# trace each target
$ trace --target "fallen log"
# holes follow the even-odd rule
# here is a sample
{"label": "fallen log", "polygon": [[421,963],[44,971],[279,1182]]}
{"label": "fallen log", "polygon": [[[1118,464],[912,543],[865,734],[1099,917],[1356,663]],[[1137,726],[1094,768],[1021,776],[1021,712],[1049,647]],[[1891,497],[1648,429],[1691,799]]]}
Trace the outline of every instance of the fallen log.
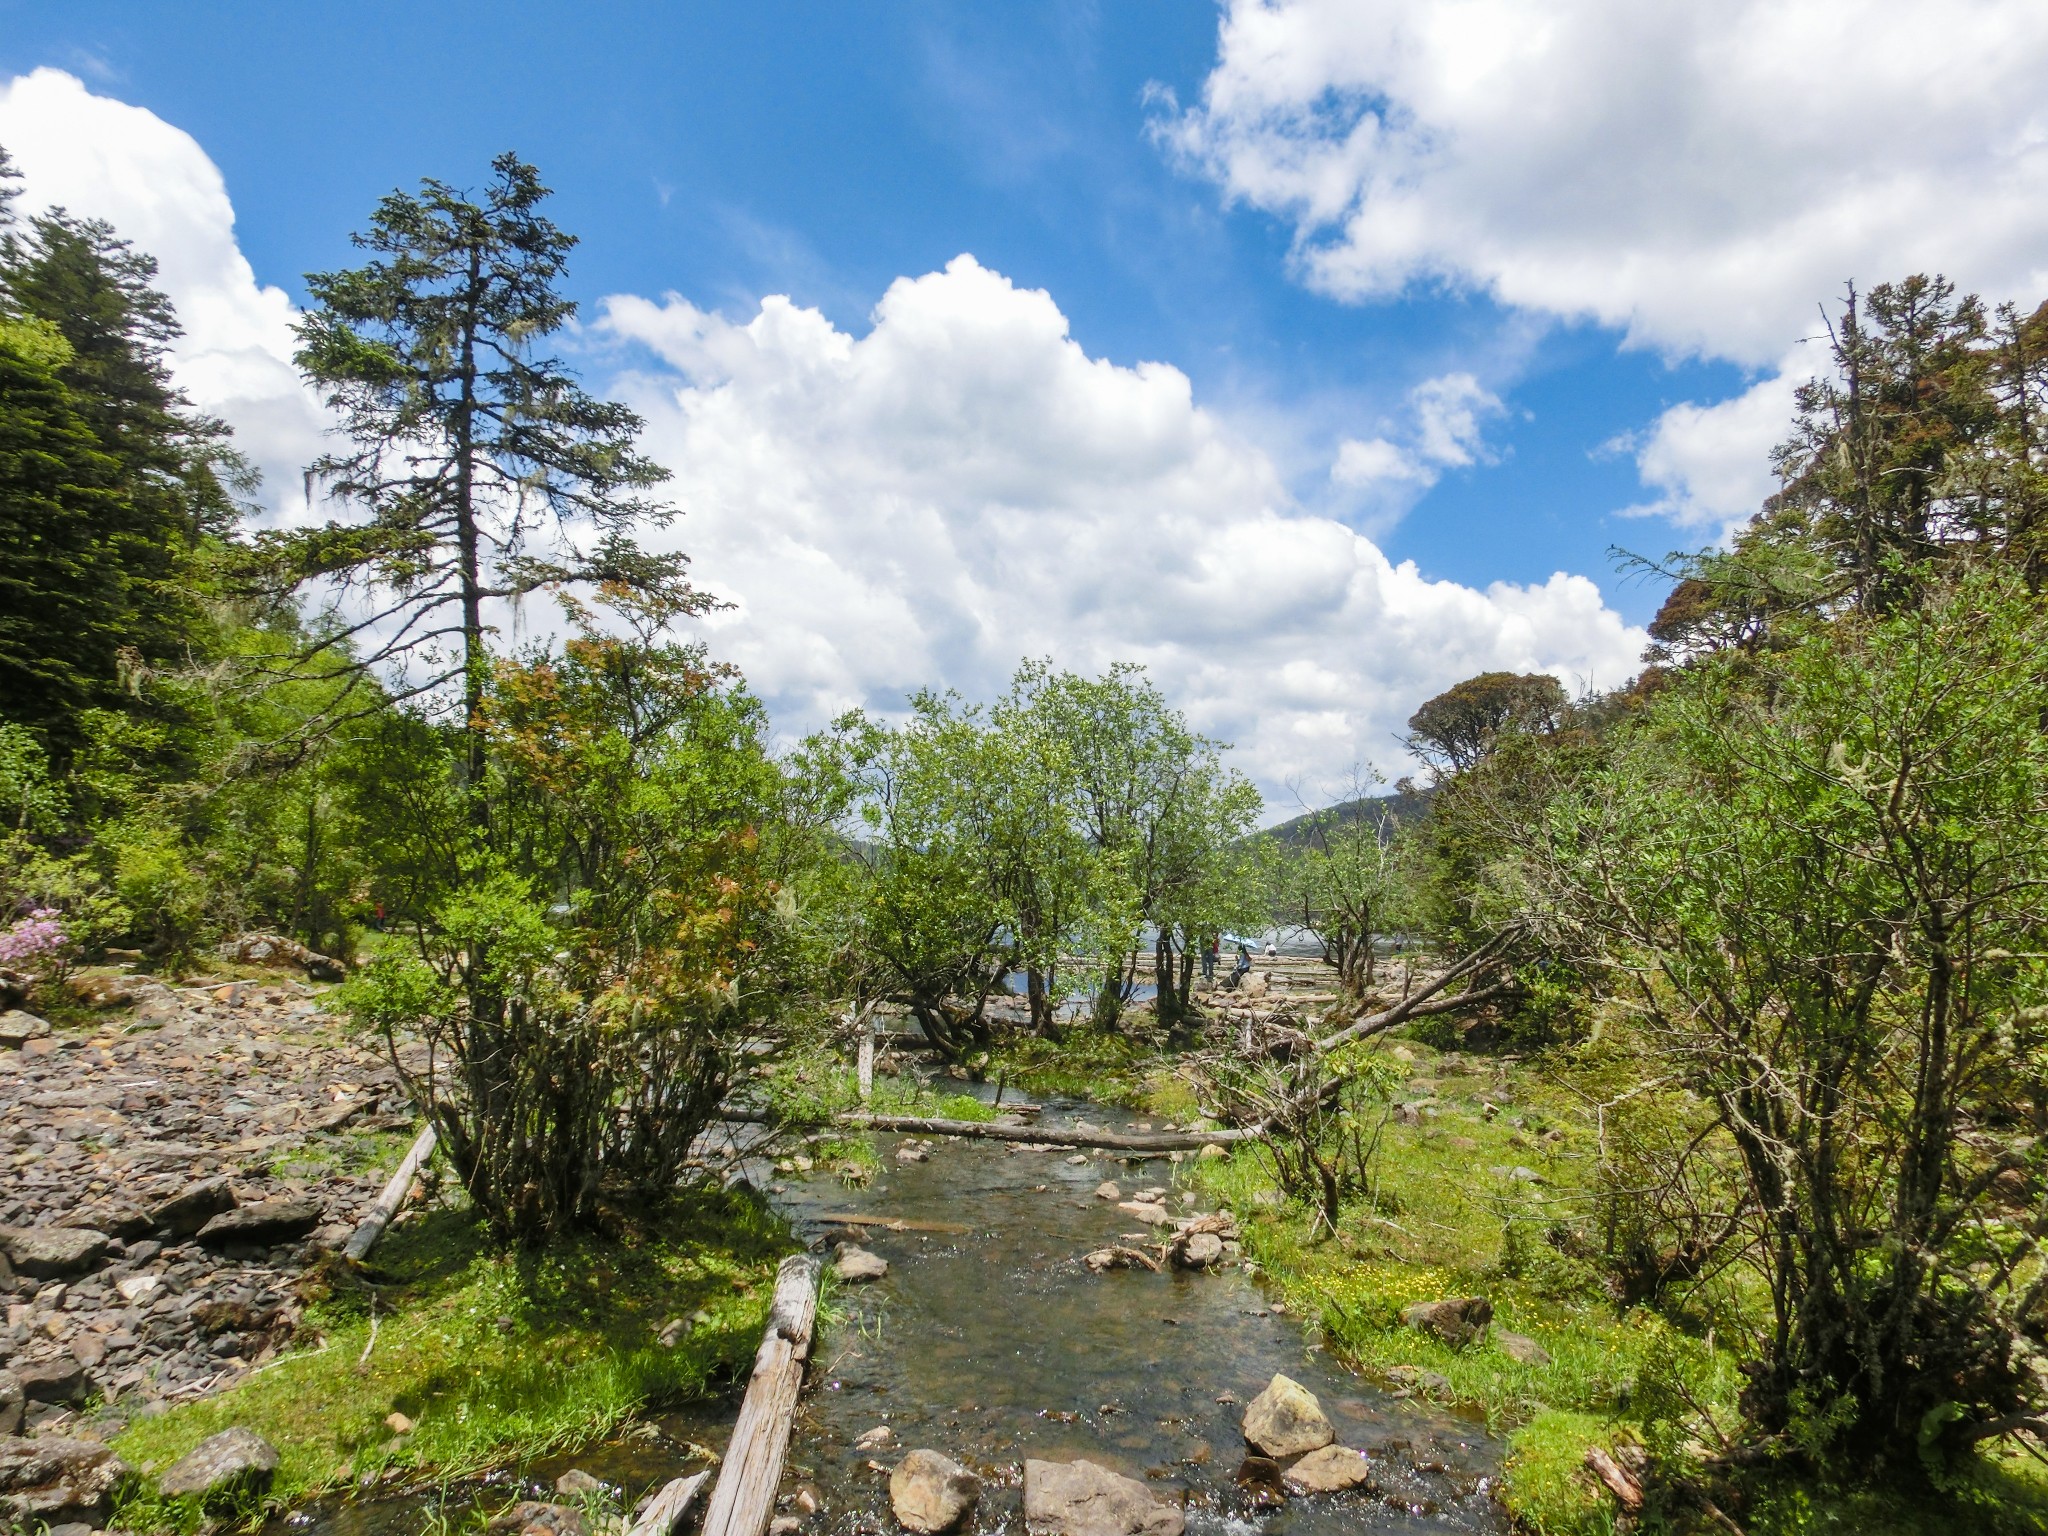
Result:
{"label": "fallen log", "polygon": [[[1030,1146],[1069,1149],[1088,1148],[1117,1151],[1155,1153],[1197,1149],[1210,1145],[1226,1146],[1261,1139],[1266,1133],[1265,1123],[1211,1132],[1126,1133],[1027,1126],[1008,1126],[986,1122],[852,1112],[832,1117],[828,1123],[852,1128],[1003,1141]],[[738,1124],[785,1125],[790,1129],[803,1129],[805,1122],[786,1122],[760,1111],[724,1110],[719,1119]]]}
{"label": "fallen log", "polygon": [[671,1536],[680,1527],[699,1491],[710,1475],[707,1470],[691,1476],[670,1481],[645,1505],[629,1530],[626,1536]]}
{"label": "fallen log", "polygon": [[1258,1139],[1265,1134],[1263,1125],[1208,1132],[1128,1133],[1032,1126],[1006,1126],[984,1122],[872,1114],[851,1114],[839,1117],[837,1122],[875,1130],[988,1139],[1038,1146],[1145,1152],[1192,1150],[1211,1145],[1225,1146]]}
{"label": "fallen log", "polygon": [[820,1224],[878,1228],[890,1231],[923,1232],[950,1235],[963,1235],[976,1229],[964,1224],[857,1214],[827,1214],[815,1218]]}
{"label": "fallen log", "polygon": [[437,1131],[430,1125],[421,1132],[376,1201],[360,1221],[344,1246],[343,1253],[349,1261],[362,1262],[404,1203],[419,1172],[431,1155],[437,1143]]}
{"label": "fallen log", "polygon": [[768,1324],[705,1517],[701,1536],[764,1536],[772,1515],[813,1330],[820,1264],[815,1256],[804,1254],[787,1257],[779,1268]]}

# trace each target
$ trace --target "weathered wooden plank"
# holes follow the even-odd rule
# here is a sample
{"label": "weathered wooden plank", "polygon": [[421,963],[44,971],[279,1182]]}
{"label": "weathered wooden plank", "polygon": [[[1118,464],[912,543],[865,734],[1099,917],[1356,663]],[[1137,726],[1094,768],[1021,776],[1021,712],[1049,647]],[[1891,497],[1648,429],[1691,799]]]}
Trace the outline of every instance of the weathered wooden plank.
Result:
{"label": "weathered wooden plank", "polygon": [[710,1474],[706,1471],[670,1481],[648,1502],[632,1525],[626,1536],[671,1536],[681,1524]]}
{"label": "weathered wooden plank", "polygon": [[421,1132],[374,1204],[359,1222],[343,1249],[346,1259],[359,1262],[365,1257],[402,1206],[418,1173],[431,1155],[437,1143],[437,1131],[430,1125]]}
{"label": "weathered wooden plank", "polygon": [[702,1536],[764,1536],[772,1515],[815,1320],[819,1259],[804,1253],[785,1259],[779,1269],[768,1324],[719,1476],[706,1511]]}

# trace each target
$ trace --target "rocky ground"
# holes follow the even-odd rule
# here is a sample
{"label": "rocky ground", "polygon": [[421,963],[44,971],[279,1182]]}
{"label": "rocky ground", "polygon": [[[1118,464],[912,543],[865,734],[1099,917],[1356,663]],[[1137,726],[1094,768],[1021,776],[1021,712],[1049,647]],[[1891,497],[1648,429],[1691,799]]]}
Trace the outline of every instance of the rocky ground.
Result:
{"label": "rocky ground", "polygon": [[396,1162],[411,1117],[392,1068],[370,1041],[347,1040],[308,982],[293,973],[175,988],[147,978],[88,978],[79,990],[100,1009],[86,1024],[52,1028],[19,1011],[0,1017],[0,1331],[0,1433],[71,1434],[84,1410],[125,1417],[226,1386],[266,1362],[298,1325],[295,1281],[326,1250],[339,1246]]}

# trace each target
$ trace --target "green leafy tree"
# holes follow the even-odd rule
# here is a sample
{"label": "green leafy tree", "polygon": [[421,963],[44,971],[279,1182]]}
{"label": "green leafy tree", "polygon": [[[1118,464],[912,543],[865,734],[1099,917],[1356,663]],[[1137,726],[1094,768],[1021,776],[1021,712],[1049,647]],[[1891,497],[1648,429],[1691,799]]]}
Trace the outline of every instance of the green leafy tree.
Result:
{"label": "green leafy tree", "polygon": [[1322,949],[1322,961],[1336,971],[1341,987],[1354,998],[1364,998],[1374,983],[1377,941],[1395,926],[1397,909],[1405,893],[1405,868],[1392,816],[1365,796],[1376,778],[1355,783],[1350,797],[1302,819],[1295,844],[1277,855],[1275,916],[1314,934]]}
{"label": "green leafy tree", "polygon": [[1674,677],[1600,770],[1555,800],[1521,870],[1532,912],[1548,920],[1552,942],[1606,980],[1618,1025],[1639,1033],[1643,1053],[1711,1110],[1742,1177],[1744,1253],[1767,1300],[1746,1402],[1757,1430],[1778,1447],[1867,1469],[1940,1458],[1990,1434],[2047,1431],[2038,1357],[2045,1223],[2031,1192],[2016,1215],[1998,1202],[2039,1186],[2043,1151],[2012,1116],[2038,1076],[2030,1027],[2048,993],[2038,937],[2048,919],[2047,617],[2011,568],[1965,571],[1911,607],[1811,622],[1762,657],[1723,652]]}

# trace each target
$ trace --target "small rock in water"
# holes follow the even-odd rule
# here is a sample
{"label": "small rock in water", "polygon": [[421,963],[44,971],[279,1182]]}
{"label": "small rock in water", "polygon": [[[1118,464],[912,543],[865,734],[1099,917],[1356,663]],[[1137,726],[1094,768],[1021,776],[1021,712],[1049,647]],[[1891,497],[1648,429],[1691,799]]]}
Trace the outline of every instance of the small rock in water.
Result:
{"label": "small rock in water", "polygon": [[1138,1200],[1119,1202],[1117,1208],[1141,1220],[1155,1225],[1164,1223],[1170,1219],[1167,1209],[1163,1204]]}
{"label": "small rock in water", "polygon": [[1462,1347],[1485,1335],[1492,1319],[1492,1303],[1484,1296],[1415,1303],[1402,1310],[1401,1318],[1406,1325],[1431,1335],[1454,1348]]}
{"label": "small rock in water", "polygon": [[1250,1454],[1243,1459],[1233,1478],[1237,1485],[1251,1495],[1256,1506],[1271,1509],[1285,1503],[1288,1491],[1283,1483],[1280,1465],[1275,1459],[1257,1454]]}
{"label": "small rock in water", "polygon": [[503,1511],[492,1519],[485,1528],[487,1532],[516,1532],[523,1536],[584,1536],[585,1526],[581,1512],[569,1506],[536,1501],[522,1501]]}
{"label": "small rock in water", "polygon": [[888,1272],[888,1262],[878,1255],[855,1244],[842,1242],[835,1248],[834,1274],[843,1283],[863,1283],[882,1279]]}
{"label": "small rock in water", "polygon": [[1492,1341],[1512,1359],[1520,1363],[1533,1366],[1548,1365],[1552,1360],[1551,1355],[1533,1338],[1497,1328],[1492,1331]]}
{"label": "small rock in water", "polygon": [[197,1495],[205,1502],[267,1492],[279,1461],[278,1451],[259,1435],[239,1425],[210,1437],[163,1473],[158,1482],[160,1492],[169,1497]]}
{"label": "small rock in water", "polygon": [[892,1508],[901,1525],[920,1536],[934,1536],[955,1526],[975,1502],[980,1490],[979,1480],[963,1466],[932,1450],[914,1448],[892,1471],[889,1488]]}
{"label": "small rock in water", "polygon": [[929,1152],[922,1147],[914,1144],[907,1144],[898,1148],[896,1158],[899,1163],[922,1163],[929,1160]]}
{"label": "small rock in water", "polygon": [[1097,1186],[1095,1192],[1096,1198],[1112,1201],[1117,1201],[1121,1199],[1121,1191],[1118,1185],[1111,1181],[1105,1181]]}
{"label": "small rock in water", "polygon": [[1285,1481],[1291,1489],[1306,1493],[1325,1493],[1360,1487],[1375,1491],[1368,1461],[1364,1453],[1333,1444],[1316,1450],[1304,1456],[1286,1471]]}
{"label": "small rock in water", "polygon": [[1180,1508],[1160,1500],[1147,1485],[1085,1460],[1059,1463],[1030,1459],[1024,1465],[1024,1511],[1028,1536],[1182,1536],[1185,1522]]}
{"label": "small rock in water", "polygon": [[1192,1269],[1205,1269],[1220,1261],[1224,1253],[1223,1239],[1215,1233],[1204,1232],[1191,1235],[1176,1254],[1177,1263]]}
{"label": "small rock in water", "polygon": [[1084,1166],[1089,1163],[1090,1159],[1084,1154],[1077,1153],[1068,1157],[1066,1161],[1071,1165],[1080,1166]]}
{"label": "small rock in water", "polygon": [[1331,1445],[1336,1434],[1314,1394],[1297,1382],[1281,1374],[1275,1374],[1265,1389],[1246,1407],[1242,1429],[1247,1442],[1266,1455],[1277,1458],[1296,1455]]}
{"label": "small rock in water", "polygon": [[864,1432],[853,1441],[853,1448],[857,1450],[874,1450],[886,1447],[893,1440],[893,1432],[890,1426],[885,1424],[876,1426]]}
{"label": "small rock in water", "polygon": [[605,1486],[601,1480],[580,1468],[572,1468],[561,1474],[555,1481],[554,1490],[558,1496],[567,1498],[586,1497],[602,1493]]}
{"label": "small rock in water", "polygon": [[769,1523],[767,1536],[792,1536],[802,1529],[802,1520],[796,1516],[784,1515],[773,1518]]}

